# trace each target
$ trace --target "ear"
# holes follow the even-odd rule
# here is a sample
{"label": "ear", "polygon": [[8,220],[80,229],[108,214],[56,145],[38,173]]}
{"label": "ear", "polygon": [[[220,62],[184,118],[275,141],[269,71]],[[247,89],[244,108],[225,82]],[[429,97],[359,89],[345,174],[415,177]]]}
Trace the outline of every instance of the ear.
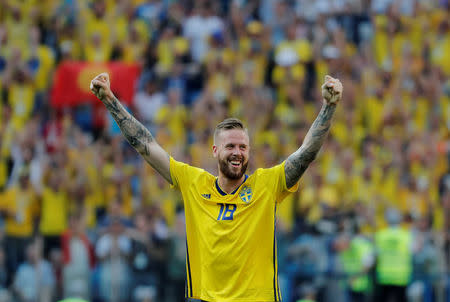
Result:
{"label": "ear", "polygon": [[214,158],[217,158],[218,154],[218,149],[216,145],[213,145],[212,148]]}

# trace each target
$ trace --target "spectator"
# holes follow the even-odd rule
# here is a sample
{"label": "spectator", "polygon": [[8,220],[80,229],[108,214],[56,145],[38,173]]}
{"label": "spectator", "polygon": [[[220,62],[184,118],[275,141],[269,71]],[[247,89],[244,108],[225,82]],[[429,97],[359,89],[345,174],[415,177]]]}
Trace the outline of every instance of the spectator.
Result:
{"label": "spectator", "polygon": [[[450,255],[450,152],[448,158],[448,166],[449,170],[440,178],[439,187],[439,194],[441,201],[444,213],[444,226],[445,254],[447,255],[447,259]],[[450,263],[448,262],[446,267],[450,267]]]}
{"label": "spectator", "polygon": [[64,297],[81,298],[89,300],[91,296],[91,286],[90,282],[92,269],[94,268],[95,260],[94,248],[87,236],[85,230],[85,225],[84,216],[81,211],[77,211],[70,216],[69,223],[69,228],[61,235],[61,244],[63,256],[63,293]]}
{"label": "spectator", "polygon": [[146,78],[143,85],[143,89],[136,94],[134,100],[134,104],[136,108],[138,114],[141,118],[144,124],[151,129],[155,128],[154,127],[155,117],[158,111],[166,102],[166,96],[160,89],[159,85],[159,81],[153,76],[149,76],[151,77]]}
{"label": "spectator", "polygon": [[163,1],[159,0],[145,0],[147,1],[142,1],[143,3],[136,7],[136,9],[135,13],[138,18],[141,18],[147,22],[149,26],[153,28],[157,27],[159,21],[163,14],[164,10],[164,5]]}
{"label": "spectator", "polygon": [[49,302],[53,301],[53,297],[55,286],[55,277],[52,269],[50,263],[42,258],[42,244],[40,240],[36,239],[26,247],[26,261],[20,265],[15,276],[13,286],[14,291],[16,294],[19,301],[24,302]]}
{"label": "spectator", "polygon": [[3,79],[3,84],[8,90],[7,104],[12,108],[12,124],[15,130],[19,130],[23,129],[29,120],[34,107],[35,95],[36,92],[33,83],[31,71],[24,58],[23,50],[19,48],[13,48],[11,54],[11,62],[7,65]]}
{"label": "spectator", "polygon": [[353,236],[343,235],[337,243],[336,247],[337,247],[341,264],[341,268],[345,276],[347,289],[349,297],[349,301],[354,302],[363,302],[368,301],[370,292],[372,291],[371,285],[370,272],[374,264],[373,248],[370,242],[365,238],[359,235]]}
{"label": "spectator", "polygon": [[408,288],[408,296],[410,300],[432,302],[434,294],[433,288],[436,283],[434,280],[439,273],[439,267],[443,267],[444,262],[434,242],[430,229],[429,221],[427,217],[419,218],[415,221],[414,235],[415,241],[415,252],[413,258],[413,282]]}
{"label": "spectator", "polygon": [[4,248],[1,245],[0,250],[0,292],[3,291],[7,291],[8,271],[6,263],[6,257]]}
{"label": "spectator", "polygon": [[155,204],[149,208],[148,214],[150,235],[151,241],[153,245],[153,267],[158,277],[157,292],[157,298],[164,301],[168,292],[166,285],[168,281],[168,263],[167,263],[169,255],[167,248],[168,248],[169,230],[161,208],[159,204]]}
{"label": "spectator", "polygon": [[272,15],[274,18],[270,21],[273,21],[269,24],[268,24],[272,32],[271,41],[273,45],[278,45],[285,37],[285,31],[292,22],[294,20],[294,16],[293,12],[289,7],[286,1],[276,1],[274,5],[274,9]]}
{"label": "spectator", "polygon": [[40,185],[42,169],[42,163],[37,155],[34,147],[27,136],[32,136],[28,133],[22,137],[20,143],[12,146],[13,151],[14,155],[12,159],[12,169],[11,174],[8,185],[10,186],[17,183],[19,176],[20,172],[24,170],[29,170],[29,175],[30,181],[35,189]]}
{"label": "spectator", "polygon": [[55,281],[54,298],[52,299],[59,299],[63,297],[63,257],[62,252],[60,248],[56,249],[52,249],[50,253],[49,256],[49,261],[53,270],[53,272],[55,276]]}
{"label": "spectator", "polygon": [[181,101],[181,104],[188,105],[192,102],[188,99],[188,75],[185,73],[183,64],[177,60],[173,66],[167,78],[167,82],[168,100],[170,104],[170,91],[176,92],[178,97]]}
{"label": "spectator", "polygon": [[[184,125],[188,122],[188,117],[186,108],[181,101],[180,89],[173,88],[168,90],[167,97],[168,102],[160,108],[155,118],[155,121],[158,126],[158,140],[161,136],[163,142],[170,146],[174,149],[179,148],[183,148],[187,141],[186,134],[184,130]],[[166,134],[166,138],[165,140],[164,134]]]}
{"label": "spectator", "polygon": [[224,27],[223,22],[214,12],[214,4],[210,1],[204,1],[202,5],[199,0],[197,5],[194,9],[191,15],[185,21],[183,25],[183,34],[190,42],[191,55],[194,61],[201,63],[208,50],[208,38],[212,33],[223,30]]}
{"label": "spectator", "polygon": [[148,38],[144,36],[141,29],[142,25],[137,22],[133,22],[127,26],[128,30],[126,37],[127,37],[126,41],[122,44],[125,44],[121,50],[123,53],[123,61],[130,63],[137,62],[143,65],[144,61],[144,54],[146,43],[148,42]]}
{"label": "spectator", "polygon": [[86,22],[83,26],[83,37],[84,47],[83,49],[86,60],[92,62],[107,62],[111,57],[114,41],[114,33],[110,29],[110,25],[107,16],[106,0],[93,1],[92,10],[87,13]]}
{"label": "spectator", "polygon": [[124,215],[123,211],[122,202],[118,199],[120,198],[116,198],[109,202],[108,212],[102,218],[98,223],[98,227],[99,227],[98,231],[100,234],[107,233],[108,232],[110,227],[114,221],[120,221],[121,225],[125,226],[123,227],[128,227],[132,226],[132,222]]}
{"label": "spectator", "polygon": [[40,43],[41,39],[41,30],[35,26],[31,28],[29,35],[30,42],[29,42],[31,50],[27,62],[33,76],[33,80],[36,90],[36,94],[34,103],[33,112],[38,112],[41,106],[48,105],[43,103],[47,101],[47,96],[46,94],[50,85],[51,79],[50,75],[53,71],[55,60],[55,55],[49,47]]}
{"label": "spectator", "polygon": [[376,279],[378,288],[377,291],[377,300],[384,301],[407,301],[406,288],[412,277],[412,237],[410,232],[406,230],[402,230],[400,226],[402,219],[398,211],[390,208],[386,213],[386,220],[388,221],[389,227],[383,230],[378,231],[375,236],[375,244],[377,252]]}
{"label": "spectator", "polygon": [[151,233],[149,220],[145,212],[136,213],[134,220],[135,229],[130,229],[126,231],[132,240],[131,264],[133,279],[133,297],[137,302],[142,300],[141,296],[145,293],[153,292],[156,296],[156,291],[155,289],[159,282],[156,270],[155,260],[162,257],[163,250],[155,245],[154,240]]}
{"label": "spectator", "polygon": [[76,24],[72,22],[67,21],[65,24],[61,25],[58,31],[57,39],[58,39],[57,43],[57,47],[61,61],[80,60],[82,57],[83,50],[82,49],[82,41],[78,38]]}
{"label": "spectator", "polygon": [[168,26],[162,30],[158,43],[157,47],[157,51],[158,63],[156,67],[156,71],[159,76],[166,76],[176,62],[182,62],[188,60],[186,53],[188,50],[188,41],[184,38],[176,36],[177,32],[177,28]]}
{"label": "spectator", "polygon": [[316,301],[316,297],[317,295],[316,290],[313,285],[307,284],[306,284],[299,289],[301,299],[295,301],[298,302],[312,302]]}
{"label": "spectator", "polygon": [[130,275],[128,263],[131,252],[131,241],[124,231],[125,231],[124,226],[119,218],[113,217],[107,229],[106,233],[99,238],[95,248],[96,255],[99,261],[99,272],[100,276],[99,281],[100,282],[99,286],[100,298],[104,301],[122,302],[129,301]]}
{"label": "spectator", "polygon": [[176,217],[174,232],[171,234],[169,250],[170,254],[169,259],[168,274],[173,288],[172,292],[175,301],[182,301],[185,296],[184,290],[185,278],[185,266],[186,244],[185,225],[184,216],[182,213],[178,213]]}
{"label": "spectator", "polygon": [[290,300],[301,298],[301,294],[297,291],[305,285],[313,285],[317,295],[323,296],[323,279],[321,275],[325,270],[328,264],[328,259],[326,255],[326,242],[320,234],[303,234],[296,238],[289,248],[288,252],[289,262],[289,272],[293,288],[292,292],[292,296],[286,298]]}
{"label": "spectator", "polygon": [[34,230],[34,223],[38,210],[38,203],[36,198],[36,194],[30,184],[28,172],[24,168],[19,175],[19,181],[16,185],[9,187],[1,199],[0,208],[5,218],[5,242],[8,271],[8,275],[11,277],[19,266],[25,259],[25,252],[26,248],[30,243]]}
{"label": "spectator", "polygon": [[63,174],[64,170],[55,165],[54,168],[56,171],[47,176],[49,180],[42,186],[44,186],[41,193],[40,233],[44,236],[44,258],[49,259],[50,252],[54,249],[60,250],[61,248],[60,235],[66,230],[68,223],[68,208],[69,204],[68,199],[68,178]]}

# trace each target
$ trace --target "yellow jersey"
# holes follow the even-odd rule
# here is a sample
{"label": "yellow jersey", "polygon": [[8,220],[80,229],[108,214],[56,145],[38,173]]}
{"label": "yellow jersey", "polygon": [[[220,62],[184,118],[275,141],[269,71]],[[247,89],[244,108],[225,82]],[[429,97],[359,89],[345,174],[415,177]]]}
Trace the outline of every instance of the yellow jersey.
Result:
{"label": "yellow jersey", "polygon": [[40,233],[45,236],[58,236],[62,234],[66,229],[68,225],[68,213],[69,201],[66,192],[62,190],[60,191],[55,191],[48,187],[43,187],[42,197],[40,227]]}
{"label": "yellow jersey", "polygon": [[276,231],[276,213],[277,203],[282,201],[289,193],[297,190],[298,184],[288,189],[285,182],[284,162],[269,169],[258,169],[251,175],[246,177],[244,182],[232,194],[226,194],[218,185],[217,178],[204,170],[177,161],[170,158],[170,170],[173,186],[181,191],[185,207],[187,247],[186,258],[186,297],[213,302],[243,302],[282,301],[277,274]]}
{"label": "yellow jersey", "polygon": [[39,211],[39,205],[35,194],[31,187],[27,189],[23,189],[18,186],[11,186],[0,198],[0,210],[9,212],[9,214],[5,220],[5,235],[13,237],[21,237],[23,238],[32,236],[34,229],[34,221]]}

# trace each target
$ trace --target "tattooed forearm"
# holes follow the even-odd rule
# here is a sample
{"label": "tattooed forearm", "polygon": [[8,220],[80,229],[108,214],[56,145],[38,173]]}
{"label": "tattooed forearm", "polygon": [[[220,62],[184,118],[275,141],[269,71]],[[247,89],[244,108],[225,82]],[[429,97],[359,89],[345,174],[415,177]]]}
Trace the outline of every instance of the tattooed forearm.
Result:
{"label": "tattooed forearm", "polygon": [[115,97],[109,97],[102,100],[104,104],[114,118],[121,130],[121,131],[131,146],[135,148],[152,167],[164,177],[168,182],[172,184],[172,181],[170,173],[170,158],[167,152],[158,145],[149,131],[126,110]]}
{"label": "tattooed forearm", "polygon": [[321,147],[329,131],[331,120],[336,107],[336,104],[324,104],[318,116],[312,125],[307,134],[301,147],[287,158],[285,165],[286,184],[288,188],[292,187],[301,177],[309,165],[315,158]]}
{"label": "tattooed forearm", "polygon": [[153,142],[153,137],[149,131],[129,113],[127,111],[120,103],[115,97],[111,102],[104,102],[107,109],[108,109],[120,128],[123,134],[132,147],[134,147],[140,154],[148,156],[150,154],[149,149],[149,143]]}
{"label": "tattooed forearm", "polygon": [[118,125],[121,131],[131,146],[135,148],[146,161],[170,183],[172,184],[172,181],[170,171],[170,157],[166,151],[156,142],[150,132],[139,122],[120,104],[119,100],[115,97],[110,88],[109,74],[105,73],[101,73],[92,80],[90,86],[91,91],[95,94],[97,98],[101,100],[112,116]]}

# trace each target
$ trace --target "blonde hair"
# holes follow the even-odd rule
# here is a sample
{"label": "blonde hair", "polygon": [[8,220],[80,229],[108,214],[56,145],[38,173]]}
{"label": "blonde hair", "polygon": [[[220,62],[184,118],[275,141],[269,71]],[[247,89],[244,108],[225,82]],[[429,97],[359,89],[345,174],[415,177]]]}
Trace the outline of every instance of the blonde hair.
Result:
{"label": "blonde hair", "polygon": [[236,118],[227,118],[218,124],[215,129],[214,134],[214,144],[216,143],[217,137],[219,133],[226,130],[239,129],[245,131],[248,135],[248,131],[247,129],[244,125],[242,121]]}

